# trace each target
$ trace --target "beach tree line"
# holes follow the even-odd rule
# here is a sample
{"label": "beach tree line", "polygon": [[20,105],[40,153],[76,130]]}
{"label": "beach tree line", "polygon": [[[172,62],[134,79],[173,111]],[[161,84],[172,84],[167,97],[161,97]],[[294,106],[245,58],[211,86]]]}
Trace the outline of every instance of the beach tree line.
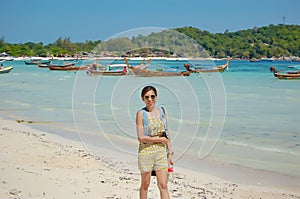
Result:
{"label": "beach tree line", "polygon": [[0,38],[0,52],[4,52],[11,55],[12,56],[16,57],[25,56],[36,56],[45,57],[54,56],[58,57],[73,56],[87,52],[91,52],[101,41],[100,40],[96,41],[89,41],[73,43],[69,37],[64,38],[60,37],[53,43],[52,43],[45,45],[41,42],[36,43],[32,42],[28,42],[21,44],[10,44],[5,42],[4,37]]}
{"label": "beach tree line", "polygon": [[5,42],[4,38],[0,38],[0,52],[5,52],[13,56],[68,56],[77,56],[87,53],[91,53],[95,55],[106,56],[157,56],[174,57],[178,56],[189,57],[208,57],[223,58],[229,56],[235,58],[247,59],[267,57],[292,57],[290,56],[300,57],[300,25],[286,25],[280,24],[278,25],[272,25],[233,32],[227,30],[223,33],[213,33],[193,27],[185,27],[169,30],[165,30],[145,36],[140,35],[130,38],[116,38],[105,41],[89,41],[73,43],[69,37],[64,38],[60,37],[53,43],[45,45],[41,42],[37,43],[29,42],[22,44],[10,44]]}

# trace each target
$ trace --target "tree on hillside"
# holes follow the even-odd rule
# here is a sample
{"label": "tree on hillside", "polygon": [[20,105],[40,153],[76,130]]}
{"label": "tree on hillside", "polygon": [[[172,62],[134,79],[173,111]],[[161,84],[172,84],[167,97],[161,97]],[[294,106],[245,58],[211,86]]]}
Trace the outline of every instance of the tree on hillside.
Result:
{"label": "tree on hillside", "polygon": [[[233,32],[225,31],[224,34],[218,33],[214,34],[194,27],[187,27],[177,28],[173,30],[164,30],[160,32],[154,33],[147,36],[139,35],[131,39],[127,38],[115,38],[104,42],[100,41],[91,41],[72,43],[70,37],[60,37],[53,43],[44,46],[42,42],[37,43],[29,42],[22,44],[10,44],[5,42],[4,37],[0,37],[0,52],[5,52],[15,56],[45,56],[51,54],[58,56],[73,56],[83,52],[92,52],[96,54],[103,52],[114,52],[107,54],[121,56],[125,53],[132,52],[145,55],[148,51],[149,55],[157,54],[167,56],[177,55],[187,57],[205,57],[209,56],[219,58],[221,58],[229,56],[235,58],[251,59],[252,58],[294,56],[300,57],[300,25],[282,25],[284,24],[272,25],[261,27],[255,27],[251,29]],[[153,52],[149,52],[152,48]]]}

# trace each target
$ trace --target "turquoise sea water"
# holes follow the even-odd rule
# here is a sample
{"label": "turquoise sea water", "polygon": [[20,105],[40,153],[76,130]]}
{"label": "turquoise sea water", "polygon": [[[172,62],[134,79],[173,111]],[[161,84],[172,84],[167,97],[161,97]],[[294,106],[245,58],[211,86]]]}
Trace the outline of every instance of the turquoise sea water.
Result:
{"label": "turquoise sea water", "polygon": [[[189,77],[158,77],[146,78],[129,76],[115,77],[88,76],[85,71],[75,72],[52,71],[34,66],[25,65],[23,61],[5,62],[5,65],[11,65],[15,68],[8,74],[0,75],[0,83],[1,99],[0,112],[1,116],[15,120],[33,121],[31,126],[70,138],[77,139],[88,145],[100,146],[120,152],[124,155],[128,154],[132,155],[136,154],[137,144],[135,129],[135,112],[143,106],[140,96],[141,88],[145,85],[151,84],[157,87],[159,92],[158,103],[166,107],[168,114],[168,119],[176,160],[181,166],[189,166],[201,170],[203,162],[207,160],[267,171],[300,178],[300,118],[299,114],[300,80],[276,80],[268,69],[272,65],[279,69],[284,69],[297,63],[284,61],[262,62],[251,63],[247,61],[232,60],[229,72],[209,74],[193,74]],[[187,61],[152,60],[150,69],[183,70],[183,65]],[[222,64],[226,61],[191,61],[191,63],[201,65]],[[104,65],[114,60],[99,60]],[[139,64],[141,61],[131,61],[130,64]],[[123,61],[113,61],[118,64]]]}

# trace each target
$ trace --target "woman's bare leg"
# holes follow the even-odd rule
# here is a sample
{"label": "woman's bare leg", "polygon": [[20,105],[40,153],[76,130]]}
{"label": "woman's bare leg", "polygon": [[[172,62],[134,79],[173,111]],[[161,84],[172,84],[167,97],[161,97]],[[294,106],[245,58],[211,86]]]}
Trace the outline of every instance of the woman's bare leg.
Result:
{"label": "woman's bare leg", "polygon": [[171,198],[169,196],[168,185],[167,187],[168,179],[168,174],[167,170],[157,170],[156,173],[158,187],[160,191],[160,195],[161,199],[167,199]]}
{"label": "woman's bare leg", "polygon": [[145,173],[141,173],[141,180],[140,195],[140,199],[147,199],[148,190],[151,178],[151,172],[143,172]]}

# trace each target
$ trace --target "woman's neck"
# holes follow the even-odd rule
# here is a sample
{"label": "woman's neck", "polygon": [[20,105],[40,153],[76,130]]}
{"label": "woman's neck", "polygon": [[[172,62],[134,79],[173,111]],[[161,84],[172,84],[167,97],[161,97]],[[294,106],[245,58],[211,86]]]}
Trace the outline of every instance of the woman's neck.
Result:
{"label": "woman's neck", "polygon": [[155,107],[157,106],[153,105],[155,106],[147,107],[146,105],[146,111],[151,112],[155,111]]}

